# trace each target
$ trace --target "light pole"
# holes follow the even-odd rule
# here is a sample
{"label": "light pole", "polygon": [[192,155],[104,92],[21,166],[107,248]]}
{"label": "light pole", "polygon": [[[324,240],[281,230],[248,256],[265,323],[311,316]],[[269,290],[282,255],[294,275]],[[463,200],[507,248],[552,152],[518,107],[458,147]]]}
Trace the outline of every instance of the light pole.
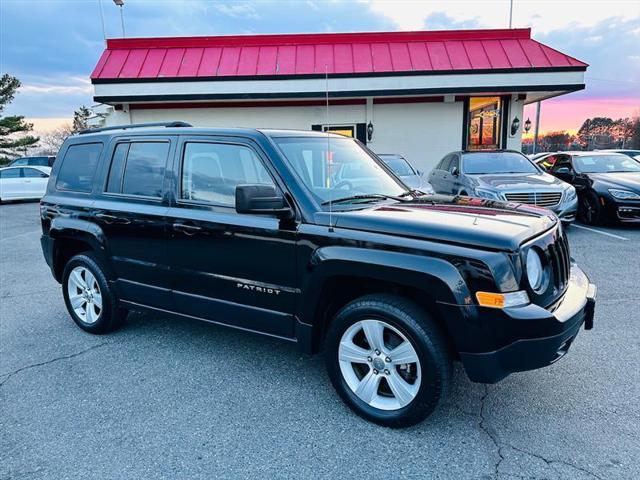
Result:
{"label": "light pole", "polygon": [[98,0],[100,16],[103,34],[103,38],[106,45],[106,30],[104,16],[102,1],[103,0]]}
{"label": "light pole", "polygon": [[509,20],[509,29],[513,28],[512,27],[513,9],[513,0],[510,0]]}
{"label": "light pole", "polygon": [[120,9],[121,24],[122,30],[122,35],[123,39],[126,35],[125,30],[125,25],[123,9],[124,5],[124,0],[113,0],[114,4],[118,6]]}
{"label": "light pole", "polygon": [[536,104],[536,120],[534,133],[533,148],[533,154],[537,153],[538,139],[539,129],[540,119],[540,115],[541,103],[539,100]]}

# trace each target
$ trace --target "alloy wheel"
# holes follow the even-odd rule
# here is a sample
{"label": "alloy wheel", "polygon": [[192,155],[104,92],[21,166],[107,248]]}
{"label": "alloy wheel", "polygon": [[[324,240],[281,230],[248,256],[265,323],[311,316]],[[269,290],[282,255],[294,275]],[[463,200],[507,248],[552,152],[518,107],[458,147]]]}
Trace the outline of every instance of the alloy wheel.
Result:
{"label": "alloy wheel", "polygon": [[338,352],[340,370],[344,380],[355,395],[371,407],[386,410],[397,410],[410,404],[418,393],[421,381],[421,371],[419,358],[413,345],[398,329],[383,321],[372,319],[359,321],[349,327],[341,337]]}
{"label": "alloy wheel", "polygon": [[67,289],[69,301],[73,310],[83,323],[92,324],[97,322],[102,312],[102,296],[98,282],[94,275],[85,267],[81,266],[77,266],[70,273],[67,284]]}

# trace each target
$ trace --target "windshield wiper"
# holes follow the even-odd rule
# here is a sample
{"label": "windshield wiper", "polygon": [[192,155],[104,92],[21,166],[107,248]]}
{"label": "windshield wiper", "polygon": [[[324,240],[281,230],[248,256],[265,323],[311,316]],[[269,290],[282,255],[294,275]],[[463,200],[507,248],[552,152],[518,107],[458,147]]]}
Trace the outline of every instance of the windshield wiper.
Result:
{"label": "windshield wiper", "polygon": [[370,200],[391,199],[395,200],[399,202],[404,202],[408,201],[403,198],[395,196],[380,194],[365,194],[361,195],[356,195],[335,199],[325,201],[321,203],[322,206],[330,204],[343,203],[356,200]]}

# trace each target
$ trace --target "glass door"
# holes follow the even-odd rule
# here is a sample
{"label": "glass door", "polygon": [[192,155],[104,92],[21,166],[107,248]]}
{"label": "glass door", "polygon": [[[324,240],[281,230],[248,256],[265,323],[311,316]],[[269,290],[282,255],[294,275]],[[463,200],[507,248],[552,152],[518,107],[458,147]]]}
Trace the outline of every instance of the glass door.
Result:
{"label": "glass door", "polygon": [[487,150],[500,148],[501,123],[503,103],[501,97],[471,97],[469,100],[468,136],[467,147],[470,150]]}

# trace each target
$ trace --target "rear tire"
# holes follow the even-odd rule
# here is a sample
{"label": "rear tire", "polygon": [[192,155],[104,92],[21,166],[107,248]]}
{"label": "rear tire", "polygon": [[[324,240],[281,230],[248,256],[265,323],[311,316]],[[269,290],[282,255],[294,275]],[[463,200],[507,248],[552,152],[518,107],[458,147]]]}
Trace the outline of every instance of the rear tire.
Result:
{"label": "rear tire", "polygon": [[81,329],[94,334],[104,334],[115,330],[121,326],[127,316],[127,311],[117,306],[117,299],[110,287],[106,277],[96,258],[90,253],[82,253],[71,258],[65,266],[62,279],[63,294],[66,306],[73,320]]}
{"label": "rear tire", "polygon": [[452,362],[445,338],[438,326],[421,307],[407,299],[389,294],[378,294],[364,296],[351,302],[339,311],[331,324],[326,339],[325,360],[330,379],[338,394],[355,413],[372,422],[392,428],[408,427],[424,420],[432,413],[448,391],[452,372]]}

